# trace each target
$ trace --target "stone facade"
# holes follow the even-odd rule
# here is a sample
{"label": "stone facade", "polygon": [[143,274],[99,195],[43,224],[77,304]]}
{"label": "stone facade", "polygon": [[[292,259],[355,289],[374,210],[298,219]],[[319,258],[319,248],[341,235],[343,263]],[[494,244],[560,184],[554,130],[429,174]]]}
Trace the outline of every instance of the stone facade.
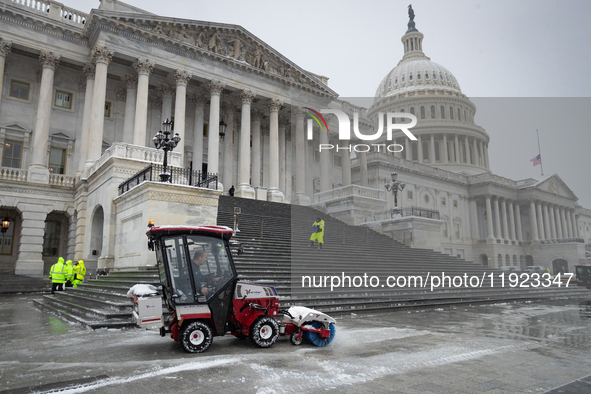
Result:
{"label": "stone facade", "polygon": [[[382,186],[394,170],[407,185],[399,197],[402,205],[438,210],[441,220],[403,219],[370,224],[406,242],[407,234],[415,247],[426,247],[496,265],[536,263],[550,266],[555,259],[565,259],[570,267],[585,258],[584,242],[591,243],[591,212],[576,204],[577,198],[556,175],[541,181],[513,181],[490,174],[488,155],[489,135],[473,121],[475,106],[462,93],[455,77],[422,53],[422,33],[414,31],[403,37],[404,59],[379,85],[375,104],[368,110],[343,101],[327,85],[328,78],[306,71],[240,26],[161,17],[115,0],[102,1],[100,7],[87,14],[54,1],[34,2],[0,0],[3,29],[0,35],[0,141],[2,145],[0,173],[0,216],[11,219],[11,228],[1,236],[0,272],[41,276],[59,256],[85,260],[91,273],[97,269],[139,266],[153,263],[145,248],[144,232],[148,219],[160,224],[215,224],[216,196],[234,186],[237,196],[315,206],[347,222],[362,225],[373,214],[393,207],[392,199]],[[339,144],[336,117],[326,116],[329,132],[313,124],[307,108],[333,108],[358,117],[361,132],[369,135],[380,121],[380,112],[395,111],[415,114],[420,121],[415,130],[420,140],[411,143],[399,132],[393,138],[406,149],[401,154],[319,151],[319,144]],[[219,191],[189,186],[185,175],[184,186],[146,182],[122,191],[119,185],[154,163],[162,163],[164,152],[152,148],[152,139],[166,119],[174,119],[174,130],[182,138],[174,151],[168,153],[168,164],[177,172],[187,168],[217,175]],[[314,138],[306,138],[310,128]]]}

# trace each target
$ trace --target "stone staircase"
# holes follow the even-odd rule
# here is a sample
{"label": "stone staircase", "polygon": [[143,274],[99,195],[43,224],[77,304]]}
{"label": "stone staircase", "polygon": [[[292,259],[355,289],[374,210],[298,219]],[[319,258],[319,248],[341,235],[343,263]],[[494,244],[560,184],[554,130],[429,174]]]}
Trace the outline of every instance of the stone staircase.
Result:
{"label": "stone staircase", "polygon": [[[234,207],[240,208],[241,214],[237,215],[239,233],[233,238],[243,243],[245,254],[233,257],[241,280],[274,286],[281,298],[281,306],[303,305],[321,310],[328,313],[338,313],[362,310],[377,310],[454,304],[536,299],[556,297],[586,297],[590,292],[582,288],[553,286],[548,288],[511,288],[507,279],[503,288],[497,276],[500,271],[430,250],[405,247],[384,235],[363,227],[352,226],[312,208],[221,196],[218,212],[218,224],[232,227],[234,223]],[[381,287],[389,276],[420,276],[427,285],[433,276],[441,276],[443,272],[448,276],[477,276],[483,285],[476,288],[446,286],[432,290],[428,287]],[[301,287],[302,276],[317,277],[334,276],[342,273],[352,278],[367,273],[368,277],[377,275],[380,284],[376,287],[367,286],[330,289],[330,285],[319,287]],[[325,221],[325,245],[321,250],[308,246],[314,220],[319,216]],[[489,276],[491,272],[495,275],[493,287]]]}
{"label": "stone staircase", "polygon": [[[475,289],[444,287],[432,291],[428,288],[406,287],[360,287],[331,289],[327,287],[301,288],[301,276],[331,276],[343,272],[352,277],[366,273],[370,276],[377,276],[383,284],[388,276],[419,276],[423,278],[435,275],[473,275],[481,277],[483,273],[500,272],[489,268],[429,250],[408,248],[383,235],[363,227],[351,226],[311,208],[222,196],[219,201],[218,224],[232,227],[234,222],[234,207],[240,207],[242,212],[238,217],[239,233],[233,238],[244,244],[244,253],[233,257],[240,280],[274,286],[279,294],[281,309],[295,304],[319,309],[330,314],[349,313],[356,311],[387,310],[455,304],[538,299],[554,297],[588,297],[590,292],[583,288],[501,288],[497,282],[490,288],[490,280],[486,277],[482,287]],[[108,274],[53,295],[43,295],[35,304],[67,320],[93,328],[121,328],[134,326],[131,320],[132,301],[125,296],[131,286],[142,283],[159,285],[157,267],[145,267],[136,269],[113,270]],[[307,246],[313,222],[318,215],[326,221],[325,245],[321,250]]]}

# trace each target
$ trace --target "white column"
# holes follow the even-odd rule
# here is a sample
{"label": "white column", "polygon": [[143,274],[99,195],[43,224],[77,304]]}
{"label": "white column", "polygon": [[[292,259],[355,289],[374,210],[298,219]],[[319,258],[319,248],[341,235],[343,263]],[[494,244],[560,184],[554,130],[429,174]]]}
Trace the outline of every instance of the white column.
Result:
{"label": "white column", "polygon": [[495,197],[494,201],[495,219],[495,234],[497,239],[502,239],[501,227],[500,218],[499,199],[498,197]]}
{"label": "white column", "polygon": [[561,225],[562,230],[563,238],[568,238],[568,230],[566,220],[565,221],[564,208],[562,207],[559,208],[559,213]]}
{"label": "white column", "polygon": [[[220,112],[220,97],[225,85],[218,81],[211,81],[209,85],[209,90],[211,95],[210,100],[209,132],[208,135],[208,172],[219,174],[219,134]],[[223,186],[217,186],[220,188]]]}
{"label": "white column", "polygon": [[466,164],[470,164],[470,153],[469,144],[469,140],[467,136],[464,137],[464,142],[466,154]]}
{"label": "white column", "polygon": [[444,165],[445,164],[447,164],[449,160],[448,157],[448,152],[447,139],[447,135],[445,134],[443,134],[443,147],[442,152],[443,150],[443,156],[442,156]]}
{"label": "white column", "polygon": [[88,156],[88,142],[90,131],[90,122],[95,75],[95,69],[93,64],[87,63],[83,69],[86,75],[86,88],[83,112],[83,116],[80,139],[76,141],[77,155],[77,175],[80,175],[84,169]]}
{"label": "white column", "polygon": [[431,136],[429,146],[429,162],[432,163],[436,163],[435,144],[435,138],[433,134],[431,134]]}
{"label": "white column", "polygon": [[560,217],[558,205],[554,207],[554,212],[555,220],[557,231],[557,237],[558,239],[562,239],[563,237],[563,232],[562,225]]}
{"label": "white column", "polygon": [[473,139],[472,150],[472,156],[471,154],[472,164],[474,165],[478,165],[478,151],[477,142],[476,138]]}
{"label": "white column", "polygon": [[579,233],[579,227],[577,221],[576,215],[574,210],[572,211],[571,212],[571,218],[573,229],[573,233],[574,237],[578,238],[582,238],[581,237]]}
{"label": "white column", "polygon": [[477,213],[477,206],[476,197],[470,197],[469,201],[470,213],[470,221],[471,233],[471,237],[474,243],[478,243],[477,242],[480,238],[479,233]]}
{"label": "white column", "polygon": [[279,159],[279,110],[283,104],[281,100],[273,98],[269,104],[270,112],[269,135],[269,156],[270,162],[269,175],[270,177],[269,182],[268,201],[283,202],[284,200],[284,195],[279,188],[279,166],[280,168]]}
{"label": "white column", "polygon": [[573,238],[574,236],[574,234],[572,230],[572,224],[570,215],[569,211],[565,208],[563,212],[566,220],[567,230],[568,238]]}
{"label": "white column", "polygon": [[515,219],[513,201],[511,201],[513,200],[509,201],[509,216],[510,234],[512,242],[517,240],[516,236]]}
{"label": "white column", "polygon": [[259,110],[255,110],[251,112],[252,122],[252,160],[252,168],[251,181],[253,189],[261,186],[261,121],[263,115]]}
{"label": "white column", "polygon": [[519,242],[523,241],[522,230],[520,207],[519,202],[517,201],[515,206],[515,210],[516,228],[517,233],[516,237]]}
{"label": "white column", "polygon": [[[162,101],[161,118],[160,122],[161,124],[168,120],[172,120],[172,97],[175,91],[171,86],[167,85],[161,85],[158,90],[162,95]],[[176,126],[175,131],[176,133]]]}
{"label": "white column", "polygon": [[186,117],[186,87],[189,80],[191,79],[192,75],[183,70],[176,70],[174,76],[176,83],[175,111],[174,126],[174,132],[180,135],[181,139],[176,148],[174,149],[178,152],[181,153],[180,166],[184,168],[186,159],[185,149],[186,133],[185,129]]}
{"label": "white column", "polygon": [[90,123],[90,133],[88,143],[88,154],[87,163],[90,164],[99,159],[102,153],[102,148],[105,104],[107,81],[107,69],[114,53],[105,47],[95,47],[92,52],[96,64],[95,75],[95,81],[93,93]]}
{"label": "white column", "polygon": [[485,168],[488,169],[490,168],[489,165],[488,149],[488,145],[484,145],[486,146],[483,146],[484,160],[485,164]]}
{"label": "white column", "polygon": [[[477,164],[482,167],[484,167],[484,163],[483,148],[483,144],[481,140],[478,144],[478,155]],[[480,161],[482,161],[482,165],[481,163]]]}
{"label": "white column", "polygon": [[422,141],[422,137],[423,136],[419,135],[416,137],[418,138],[417,145],[418,161],[419,163],[423,163],[424,159],[423,154]]}
{"label": "white column", "polygon": [[485,196],[486,200],[486,210],[487,224],[488,234],[487,238],[491,239],[495,239],[494,229],[493,224],[493,218],[491,204],[491,198],[490,194]]}
{"label": "white column", "polygon": [[148,102],[149,76],[154,67],[155,64],[150,62],[148,59],[138,59],[133,66],[138,73],[138,78],[137,95],[133,134],[133,145],[145,146],[146,142]]}
{"label": "white column", "polygon": [[224,146],[223,159],[223,173],[222,180],[225,190],[229,190],[233,186],[233,162],[234,144],[233,140],[234,128],[234,107],[232,103],[225,102],[223,105],[223,118],[227,125],[227,127],[223,141]]}
{"label": "white column", "polygon": [[367,160],[367,156],[365,152],[361,152],[357,153],[358,157],[359,157],[360,169],[360,185],[363,186],[368,187],[368,173]]}
{"label": "white column", "polygon": [[[328,191],[332,189],[330,171],[330,150],[324,149],[320,153],[320,192],[324,192]],[[320,131],[320,146],[326,146],[329,142],[328,131],[323,128]]]}
{"label": "white column", "polygon": [[405,152],[406,152],[404,156],[405,159],[411,161],[413,160],[412,155],[412,143],[410,139],[406,137],[405,142]]}
{"label": "white column", "polygon": [[340,154],[341,154],[342,176],[342,187],[351,185],[351,156],[350,158],[351,152],[348,150],[342,150]]}
{"label": "white column", "polygon": [[130,75],[125,75],[124,79],[124,83],[127,91],[126,98],[124,121],[123,142],[130,144],[133,143],[133,132],[135,116],[135,111],[137,95],[137,77]]}
{"label": "white column", "polygon": [[543,215],[544,227],[545,237],[546,239],[550,239],[552,238],[552,234],[551,234],[549,217],[548,208],[548,204],[544,202],[543,207]]}
{"label": "white column", "polygon": [[285,197],[287,202],[291,203],[292,197],[293,186],[292,177],[293,162],[294,152],[294,144],[291,138],[291,123],[289,129],[286,129],[286,171],[285,175],[286,183]]}
{"label": "white column", "polygon": [[45,226],[45,221],[47,217],[47,213],[51,210],[51,206],[47,206],[36,203],[25,204],[20,202],[18,207],[21,211],[21,233],[19,241],[18,239],[19,247],[18,257],[15,267],[15,274],[37,277],[43,277],[44,263],[42,258],[43,246],[43,241]]}
{"label": "white column", "polygon": [[538,232],[540,239],[546,239],[544,228],[542,212],[542,206],[541,202],[537,201],[536,204],[538,223]]}
{"label": "white column", "polygon": [[200,171],[202,170],[203,156],[203,141],[204,119],[204,106],[206,101],[203,97],[197,96],[192,99],[195,104],[194,122],[193,137],[193,154],[192,158],[193,166],[193,170]]}
{"label": "white column", "polygon": [[555,219],[554,211],[554,207],[555,206],[552,205],[548,206],[549,213],[549,217],[552,239],[556,239],[558,238],[558,234]]}
{"label": "white column", "polygon": [[535,202],[534,200],[530,200],[530,228],[532,236],[532,241],[537,241],[539,240],[538,233],[538,226],[536,216],[536,211]]}
{"label": "white column", "polygon": [[501,202],[501,206],[503,225],[503,237],[505,240],[509,240],[510,238],[508,230],[508,222],[507,213],[506,200],[504,197]]}
{"label": "white column", "polygon": [[35,126],[33,134],[33,144],[31,164],[28,171],[27,181],[30,182],[49,184],[49,172],[46,161],[48,148],[50,119],[53,95],[53,88],[54,70],[60,59],[60,55],[51,52],[41,51],[40,58],[43,68]]}
{"label": "white column", "polygon": [[460,148],[458,135],[456,133],[455,138],[455,163],[461,163],[462,161],[462,157]]}
{"label": "white column", "polygon": [[0,38],[0,105],[1,103],[2,93],[4,76],[5,64],[6,57],[11,50],[12,42],[6,41],[5,41]]}
{"label": "white column", "polygon": [[292,134],[292,141],[295,140],[296,156],[295,160],[296,166],[296,186],[295,195],[293,203],[297,205],[310,205],[310,200],[306,193],[306,150],[307,146],[304,128],[304,116],[301,108],[296,107],[294,116],[296,121],[295,136]]}
{"label": "white column", "polygon": [[251,124],[251,105],[254,95],[251,91],[246,90],[241,93],[242,102],[241,115],[240,142],[239,161],[239,184],[235,194],[235,196],[254,199],[254,190],[250,184],[251,156],[250,158]]}
{"label": "white column", "polygon": [[287,198],[286,191],[286,130],[287,120],[281,117],[279,120],[279,176],[279,189]]}

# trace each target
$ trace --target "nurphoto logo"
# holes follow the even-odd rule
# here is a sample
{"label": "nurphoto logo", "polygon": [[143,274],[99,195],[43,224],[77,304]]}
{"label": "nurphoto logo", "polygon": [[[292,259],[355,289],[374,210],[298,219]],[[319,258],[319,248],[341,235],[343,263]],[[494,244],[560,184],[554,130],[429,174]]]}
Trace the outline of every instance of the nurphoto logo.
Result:
{"label": "nurphoto logo", "polygon": [[[409,113],[389,112],[385,115],[386,121],[386,141],[392,141],[392,135],[394,130],[401,130],[412,142],[418,139],[408,130],[417,125],[417,119],[415,115]],[[339,141],[351,141],[351,122],[349,116],[343,111],[336,109],[321,109],[319,112],[305,106],[305,109],[314,112],[309,114],[318,124],[321,130],[325,129],[328,133],[328,125],[322,114],[333,114],[338,118],[339,136]],[[405,148],[399,144],[349,144],[345,146],[319,143],[319,151],[335,149],[337,152],[343,150],[359,152],[368,152],[373,149],[378,152],[402,152]],[[378,130],[373,134],[362,134],[359,129],[359,120],[358,113],[355,111],[353,121],[353,132],[356,139],[364,141],[375,141],[382,137],[384,130],[384,113],[378,113]],[[313,123],[312,119],[308,119],[307,126],[307,140],[313,140]],[[410,123],[396,123],[396,118],[405,119],[410,119]]]}

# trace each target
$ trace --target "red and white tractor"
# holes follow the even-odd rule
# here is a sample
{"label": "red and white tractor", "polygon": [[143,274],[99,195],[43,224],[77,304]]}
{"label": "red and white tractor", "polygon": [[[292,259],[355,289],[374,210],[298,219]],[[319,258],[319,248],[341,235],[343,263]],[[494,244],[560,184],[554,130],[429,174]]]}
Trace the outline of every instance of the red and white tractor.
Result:
{"label": "red and white tractor", "polygon": [[279,311],[279,298],[274,288],[270,286],[239,282],[229,245],[234,230],[227,227],[213,226],[151,226],[147,232],[150,250],[155,250],[162,289],[162,295],[171,315],[164,322],[161,297],[140,287],[129,290],[134,299],[134,318],[138,326],[148,328],[160,328],[160,335],[165,336],[167,332],[188,352],[196,353],[205,351],[211,344],[214,337],[230,334],[242,339],[249,338],[258,346],[264,348],[272,346],[279,336],[288,335],[293,345],[299,345],[304,337],[317,346],[324,346],[330,343],[335,335],[335,320],[324,313],[305,307],[292,307],[285,311]]}

